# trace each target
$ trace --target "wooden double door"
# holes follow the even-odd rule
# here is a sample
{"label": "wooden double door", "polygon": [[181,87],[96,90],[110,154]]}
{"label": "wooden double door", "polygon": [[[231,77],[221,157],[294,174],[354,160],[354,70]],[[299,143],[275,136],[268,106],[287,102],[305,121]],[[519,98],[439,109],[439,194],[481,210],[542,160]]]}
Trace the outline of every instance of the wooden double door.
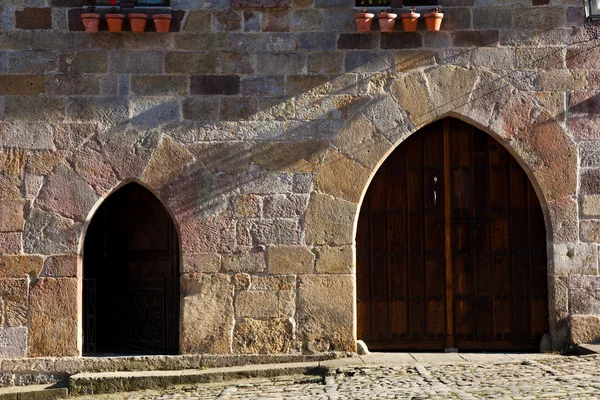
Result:
{"label": "wooden double door", "polygon": [[370,349],[389,350],[438,350],[453,347],[463,350],[537,350],[542,336],[548,329],[546,234],[540,203],[525,173],[504,147],[487,134],[459,120],[448,118],[430,125],[410,137],[392,153],[374,177],[361,208],[356,238],[358,338],[366,342]]}

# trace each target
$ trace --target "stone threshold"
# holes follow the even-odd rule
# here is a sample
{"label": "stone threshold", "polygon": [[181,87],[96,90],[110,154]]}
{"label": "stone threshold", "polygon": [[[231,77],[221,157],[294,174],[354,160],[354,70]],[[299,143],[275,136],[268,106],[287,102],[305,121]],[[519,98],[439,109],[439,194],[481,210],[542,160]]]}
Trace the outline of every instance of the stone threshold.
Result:
{"label": "stone threshold", "polygon": [[302,363],[354,357],[355,353],[341,352],[330,352],[315,354],[296,354],[212,355],[208,354],[190,355],[156,356],[107,356],[85,357],[56,357],[1,359],[0,372],[18,374],[28,373],[53,374],[66,376],[83,372],[152,371],[165,371],[246,366],[252,366],[266,364]]}
{"label": "stone threshold", "polygon": [[65,387],[57,387],[54,385],[33,385],[31,386],[24,386],[0,388],[0,400],[21,400],[42,399],[46,400],[63,399],[68,397],[68,389]]}

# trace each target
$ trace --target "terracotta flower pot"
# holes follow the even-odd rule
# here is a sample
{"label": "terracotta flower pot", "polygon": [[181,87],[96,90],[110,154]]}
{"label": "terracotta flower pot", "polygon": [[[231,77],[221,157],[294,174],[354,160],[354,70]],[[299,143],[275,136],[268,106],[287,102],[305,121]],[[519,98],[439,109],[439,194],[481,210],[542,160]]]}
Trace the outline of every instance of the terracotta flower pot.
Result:
{"label": "terracotta flower pot", "polygon": [[390,13],[386,12],[382,12],[378,15],[378,19],[381,33],[382,32],[393,32],[393,30],[397,16],[397,14]]}
{"label": "terracotta flower pot", "polygon": [[375,15],[371,13],[356,13],[355,16],[358,31],[361,32],[369,32],[371,28],[372,22]]}
{"label": "terracotta flower pot", "polygon": [[421,14],[413,12],[409,12],[409,13],[402,14],[400,15],[403,26],[404,31],[409,32],[413,32],[417,30],[418,21]]}
{"label": "terracotta flower pot", "polygon": [[141,13],[130,13],[128,17],[130,22],[132,32],[140,33],[144,32],[148,17],[148,15]]}
{"label": "terracotta flower pot", "polygon": [[100,14],[96,13],[84,13],[80,15],[86,32],[90,33],[94,33],[98,32],[99,23],[101,16]]}
{"label": "terracotta flower pot", "polygon": [[114,33],[123,31],[122,30],[123,25],[124,21],[124,17],[125,18],[123,14],[107,14],[106,13],[105,18],[107,22],[109,31]]}
{"label": "terracotta flower pot", "polygon": [[428,13],[424,14],[424,16],[428,32],[429,31],[439,31],[441,26],[441,25],[444,15],[443,13],[435,12],[431,13]]}
{"label": "terracotta flower pot", "polygon": [[152,16],[155,26],[157,32],[166,33],[164,32],[169,32],[171,19],[172,19],[172,15],[170,14],[156,14]]}

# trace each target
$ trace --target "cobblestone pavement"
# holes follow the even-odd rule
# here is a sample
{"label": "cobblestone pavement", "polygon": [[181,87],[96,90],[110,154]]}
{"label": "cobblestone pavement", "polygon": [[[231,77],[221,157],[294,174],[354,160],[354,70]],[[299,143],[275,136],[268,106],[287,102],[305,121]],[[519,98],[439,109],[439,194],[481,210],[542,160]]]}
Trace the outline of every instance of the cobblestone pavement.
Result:
{"label": "cobblestone pavement", "polygon": [[443,365],[422,364],[401,366],[362,366],[333,368],[327,376],[295,376],[175,387],[161,391],[151,391],[123,394],[101,395],[77,398],[81,400],[118,399],[139,400],[204,399],[418,399],[600,399],[600,356],[587,356],[583,357],[562,357],[501,364],[465,364]]}

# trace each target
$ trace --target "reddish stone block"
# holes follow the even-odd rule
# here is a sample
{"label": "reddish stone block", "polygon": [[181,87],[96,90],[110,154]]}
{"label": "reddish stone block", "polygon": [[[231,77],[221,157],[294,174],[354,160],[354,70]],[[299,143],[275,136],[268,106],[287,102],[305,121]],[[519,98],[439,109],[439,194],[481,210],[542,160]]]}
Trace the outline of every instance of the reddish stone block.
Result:
{"label": "reddish stone block", "polygon": [[454,47],[476,47],[493,46],[497,46],[499,41],[499,31],[495,30],[469,31],[459,31],[453,32],[452,39]]}
{"label": "reddish stone block", "polygon": [[43,75],[0,75],[0,95],[12,95],[33,96],[45,93],[46,91],[44,81],[45,80]]}
{"label": "reddish stone block", "polygon": [[30,8],[28,7],[21,11],[15,11],[15,20],[16,28],[21,29],[31,29],[35,30],[42,29],[52,29],[52,19],[51,8]]}
{"label": "reddish stone block", "polygon": [[41,275],[45,277],[77,277],[77,255],[59,255],[57,256],[52,256],[46,259],[44,265]]}
{"label": "reddish stone block", "polygon": [[264,13],[263,12],[263,16],[261,26],[262,31],[267,32],[286,32],[290,30],[291,16],[290,12],[286,10],[276,10]]}
{"label": "reddish stone block", "polygon": [[22,232],[9,232],[7,233],[0,233],[0,253],[7,254],[18,254],[21,252]]}

